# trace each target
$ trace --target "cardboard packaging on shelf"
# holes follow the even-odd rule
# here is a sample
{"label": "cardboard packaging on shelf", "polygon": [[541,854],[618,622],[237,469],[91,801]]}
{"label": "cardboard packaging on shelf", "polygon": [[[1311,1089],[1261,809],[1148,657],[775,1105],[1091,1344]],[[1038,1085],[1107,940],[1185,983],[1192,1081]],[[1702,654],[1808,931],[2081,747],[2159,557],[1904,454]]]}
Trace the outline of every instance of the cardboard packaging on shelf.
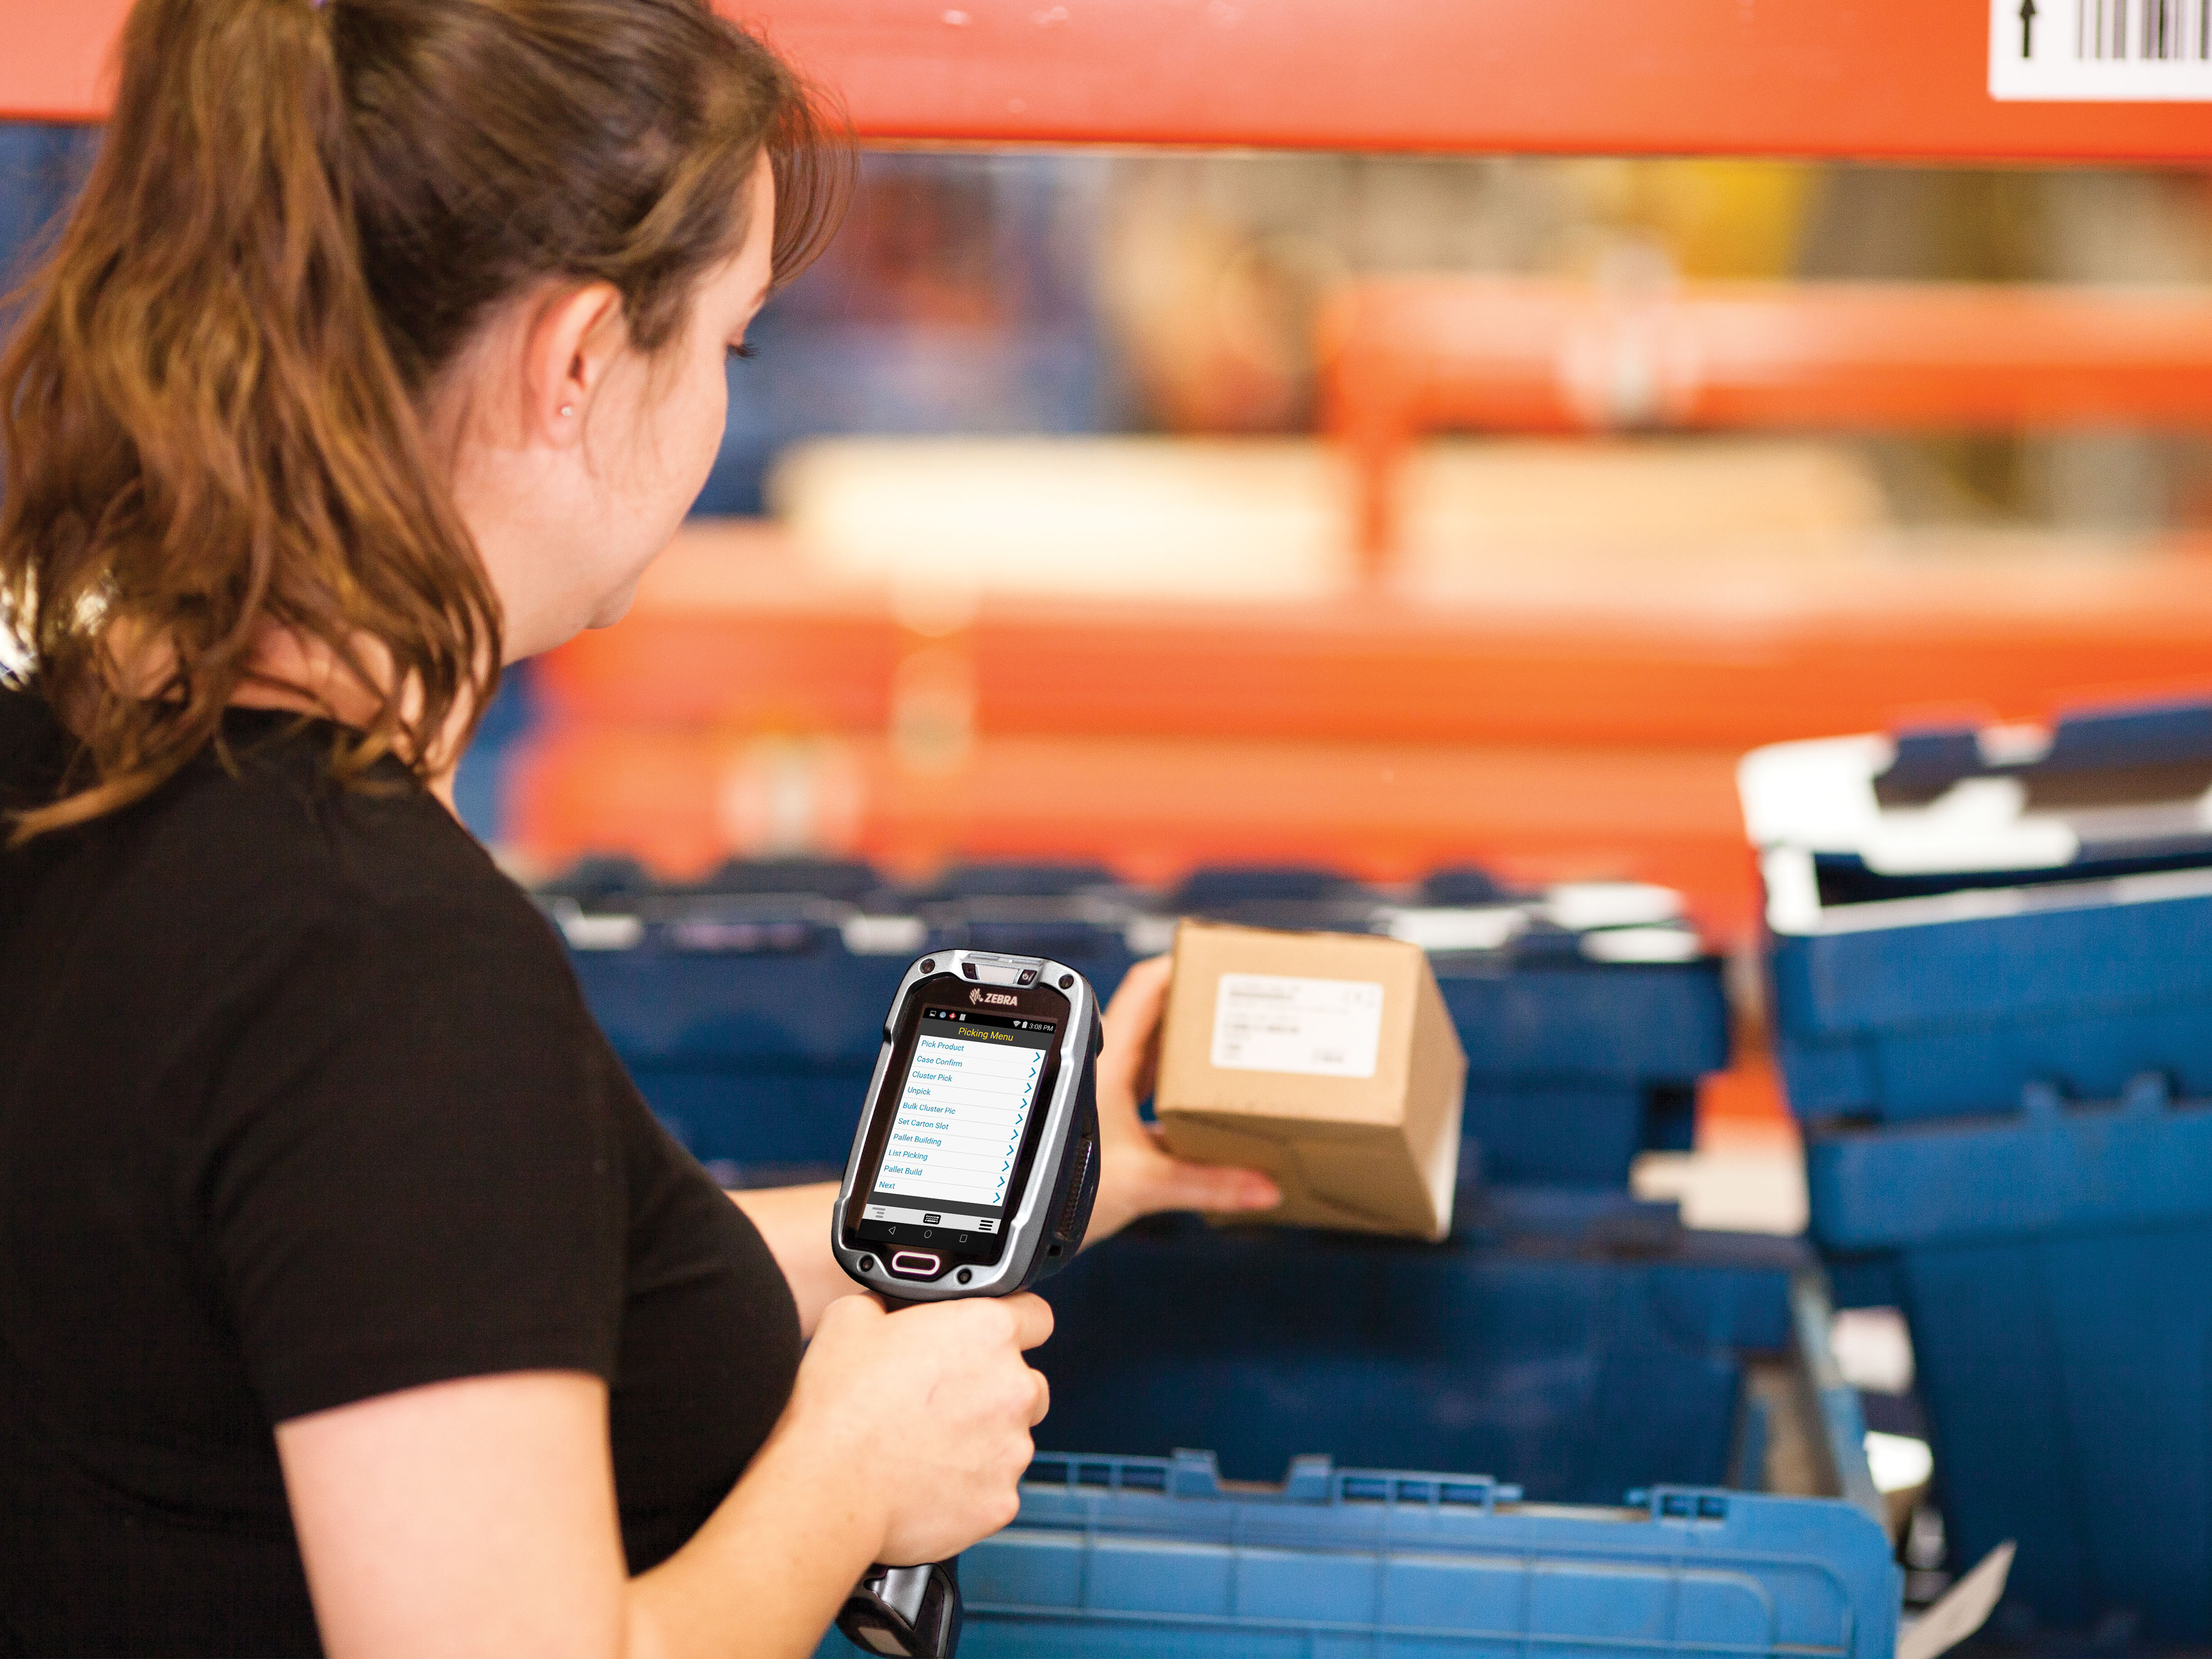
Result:
{"label": "cardboard packaging on shelf", "polygon": [[1169,1148],[1184,1158],[1262,1170],[1281,1187],[1285,1202],[1259,1220],[1443,1239],[1450,1230],[1467,1061],[1424,951],[1410,943],[1369,935],[1283,932],[1187,921],[1178,927],[1156,1096],[1156,1112]]}

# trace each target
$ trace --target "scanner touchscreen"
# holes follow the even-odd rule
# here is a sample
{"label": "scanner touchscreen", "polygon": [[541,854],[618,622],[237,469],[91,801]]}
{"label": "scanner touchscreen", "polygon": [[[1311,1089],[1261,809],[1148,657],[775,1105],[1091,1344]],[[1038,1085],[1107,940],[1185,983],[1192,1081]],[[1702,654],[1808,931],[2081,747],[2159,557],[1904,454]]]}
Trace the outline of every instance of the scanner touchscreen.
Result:
{"label": "scanner touchscreen", "polygon": [[927,1226],[941,1239],[948,1234],[995,1235],[1001,1231],[1024,1139],[1059,1028],[1055,1022],[927,1006],[921,1010],[913,1054],[863,1216],[866,1222]]}

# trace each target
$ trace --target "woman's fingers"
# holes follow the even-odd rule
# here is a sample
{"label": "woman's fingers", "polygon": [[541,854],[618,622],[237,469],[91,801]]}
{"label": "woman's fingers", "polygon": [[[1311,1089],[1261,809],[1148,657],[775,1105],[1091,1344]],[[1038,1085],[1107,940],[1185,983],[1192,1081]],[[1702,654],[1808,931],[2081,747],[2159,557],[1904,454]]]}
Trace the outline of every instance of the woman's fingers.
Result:
{"label": "woman's fingers", "polygon": [[1103,1158],[1100,1186],[1091,1228],[1091,1240],[1103,1239],[1140,1216],[1171,1210],[1243,1212],[1276,1207],[1282,1199],[1273,1182],[1259,1172],[1189,1164],[1168,1154],[1138,1116],[1139,1101],[1152,1089],[1158,1056],[1159,1034],[1171,978],[1172,959],[1163,956],[1139,963],[1130,969],[1105,1012],[1105,1041],[1097,1065],[1097,1099]]}
{"label": "woman's fingers", "polygon": [[1034,1292],[1024,1292],[1000,1299],[999,1305],[1015,1317],[1014,1340],[1018,1347],[1024,1351],[1038,1346],[1048,1340],[1054,1328],[1054,1316],[1051,1306]]}
{"label": "woman's fingers", "polygon": [[1162,1212],[1188,1210],[1214,1213],[1236,1213],[1273,1209],[1282,1202],[1280,1192],[1270,1177],[1256,1170],[1206,1165],[1177,1159],[1159,1149],[1149,1135],[1139,1135],[1107,1149],[1088,1242],[1102,1241],[1139,1217]]}
{"label": "woman's fingers", "polygon": [[1104,1013],[1104,1044],[1097,1066],[1102,1107],[1110,1096],[1117,1110],[1124,1107],[1133,1116],[1137,1103],[1152,1090],[1152,1075],[1157,1059],[1158,1034],[1172,972],[1172,959],[1162,956],[1138,963],[1130,969],[1109,1003]]}
{"label": "woman's fingers", "polygon": [[1282,1195],[1275,1182],[1261,1171],[1240,1168],[1208,1165],[1182,1160],[1157,1149],[1145,1173],[1139,1214],[1176,1210],[1192,1210],[1218,1213],[1271,1209],[1282,1203]]}

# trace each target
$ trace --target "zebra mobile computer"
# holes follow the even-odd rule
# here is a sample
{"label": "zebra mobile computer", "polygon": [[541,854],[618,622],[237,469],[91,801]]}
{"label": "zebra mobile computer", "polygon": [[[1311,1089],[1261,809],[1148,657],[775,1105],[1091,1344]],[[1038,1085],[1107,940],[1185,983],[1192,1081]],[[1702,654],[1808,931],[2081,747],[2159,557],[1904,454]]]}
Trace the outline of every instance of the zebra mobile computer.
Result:
{"label": "zebra mobile computer", "polygon": [[[1094,1066],[1103,1038],[1096,994],[1079,972],[1049,959],[957,949],[930,953],[910,966],[896,992],[833,1217],[833,1250],[847,1273],[892,1304],[1014,1293],[1033,1285],[1073,1259],[1087,1228],[1100,1170]],[[870,1570],[840,1613],[838,1626],[862,1650],[920,1659],[951,1659],[960,1632],[960,1599],[951,1563]]]}
{"label": "zebra mobile computer", "polygon": [[862,1285],[906,1303],[1012,1293],[1032,1285],[1072,1258],[1084,1235],[1098,1176],[1094,1063],[1103,1036],[1095,993],[1078,972],[1050,960],[957,950],[925,956],[907,971],[884,1027],[884,1038],[839,1195],[833,1244],[842,1268]]}

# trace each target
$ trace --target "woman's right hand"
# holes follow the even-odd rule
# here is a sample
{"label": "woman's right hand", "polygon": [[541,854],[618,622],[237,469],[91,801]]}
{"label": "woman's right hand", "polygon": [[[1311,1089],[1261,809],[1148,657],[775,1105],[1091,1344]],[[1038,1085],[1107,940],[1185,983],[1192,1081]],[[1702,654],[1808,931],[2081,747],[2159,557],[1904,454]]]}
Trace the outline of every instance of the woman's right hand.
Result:
{"label": "woman's right hand", "polygon": [[336,1653],[411,1659],[498,1650],[564,1659],[607,1659],[615,1653],[805,1658],[869,1561],[903,1565],[945,1559],[1012,1521],[1048,1388],[1022,1357],[1051,1333],[1051,1310],[1034,1295],[925,1304],[888,1315],[873,1298],[854,1294],[828,1304],[775,1431],[698,1534],[675,1554],[633,1579],[626,1571],[607,1436],[608,1389],[598,1377],[568,1371],[510,1372],[424,1385],[288,1420],[275,1433],[325,1644]]}
{"label": "woman's right hand", "polygon": [[842,1454],[867,1501],[878,1505],[884,1538],[875,1559],[889,1565],[944,1560],[1012,1522],[1018,1510],[1018,1484],[1034,1455],[1030,1431],[1047,1413],[1048,1384],[1022,1357],[1051,1334],[1053,1312],[1040,1297],[1026,1295],[919,1304],[890,1315],[870,1295],[841,1297],[825,1309],[798,1373],[784,1427],[793,1437],[820,1437]]}

